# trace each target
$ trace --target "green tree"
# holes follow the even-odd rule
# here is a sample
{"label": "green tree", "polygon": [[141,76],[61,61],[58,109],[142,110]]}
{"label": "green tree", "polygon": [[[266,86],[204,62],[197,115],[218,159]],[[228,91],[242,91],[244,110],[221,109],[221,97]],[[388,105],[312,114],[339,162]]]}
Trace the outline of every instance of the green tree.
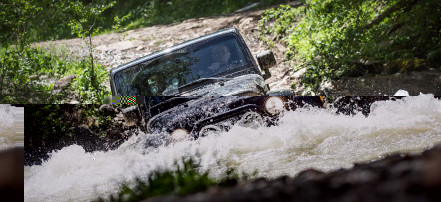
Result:
{"label": "green tree", "polygon": [[16,44],[20,47],[20,51],[23,51],[24,47],[28,44],[28,38],[30,31],[32,27],[32,23],[36,18],[36,17],[43,9],[35,3],[38,1],[32,0],[7,0],[3,2],[0,2],[0,7],[2,8],[0,12],[0,21],[2,22],[0,25],[1,30],[0,34],[1,46],[7,47],[12,44]]}
{"label": "green tree", "polygon": [[104,4],[104,2],[99,2],[95,3],[93,2],[86,4],[80,1],[73,1],[64,9],[73,11],[73,18],[68,24],[72,30],[72,34],[75,34],[79,37],[83,39],[89,52],[89,57],[91,66],[90,77],[91,85],[96,91],[96,96],[99,97],[99,85],[95,77],[94,62],[93,50],[92,37],[98,34],[102,27],[96,26],[97,22],[103,20],[101,14],[106,10],[112,7],[116,4],[116,0],[108,4]]}

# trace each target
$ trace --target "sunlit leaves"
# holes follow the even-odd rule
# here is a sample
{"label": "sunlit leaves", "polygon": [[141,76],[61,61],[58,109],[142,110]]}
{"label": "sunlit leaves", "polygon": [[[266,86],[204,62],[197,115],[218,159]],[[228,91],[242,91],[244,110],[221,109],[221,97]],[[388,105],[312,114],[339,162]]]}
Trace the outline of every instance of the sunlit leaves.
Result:
{"label": "sunlit leaves", "polygon": [[[100,83],[97,89],[91,87],[91,82],[84,78],[90,75],[87,68],[90,64],[86,61],[66,61],[52,55],[39,49],[26,48],[22,51],[15,49],[6,49],[4,48],[0,50],[0,64],[2,65],[0,69],[0,103],[54,103],[61,101],[57,99],[57,95],[52,91],[54,87],[53,82],[43,82],[40,76],[45,75],[55,79],[61,78],[66,75],[78,75],[72,86],[74,91],[79,94],[84,103],[96,102],[101,102],[101,97],[110,94],[103,84],[107,77],[107,72],[103,66],[99,65],[96,66],[97,83]],[[99,91],[98,97],[92,92]]]}
{"label": "sunlit leaves", "polygon": [[0,19],[1,23],[0,26],[1,30],[0,35],[0,45],[5,46],[12,44],[16,44],[20,46],[20,49],[23,49],[27,44],[28,39],[29,35],[29,29],[31,29],[33,20],[38,13],[42,11],[42,8],[35,3],[38,1],[32,0],[7,0],[0,3],[1,12],[0,13]]}
{"label": "sunlit leaves", "polygon": [[[438,32],[441,28],[441,12],[434,12],[441,9],[441,4],[435,0],[422,1],[400,0],[385,1],[381,0],[367,0],[363,1],[347,0],[307,0],[305,7],[296,9],[284,7],[269,10],[265,12],[259,25],[263,34],[271,34],[276,35],[275,39],[281,39],[288,47],[287,56],[291,59],[295,58],[299,61],[304,63],[308,70],[303,81],[313,89],[316,89],[322,80],[339,78],[343,76],[356,76],[364,74],[363,67],[356,61],[368,60],[386,63],[397,58],[427,58],[429,62],[436,65],[432,52],[437,54],[437,50],[441,50],[441,36]],[[405,2],[404,7],[394,12],[390,13],[380,21],[372,26],[367,26],[385,11],[400,2]],[[289,16],[300,13],[304,18],[300,21]],[[291,25],[297,23],[295,27]]]}

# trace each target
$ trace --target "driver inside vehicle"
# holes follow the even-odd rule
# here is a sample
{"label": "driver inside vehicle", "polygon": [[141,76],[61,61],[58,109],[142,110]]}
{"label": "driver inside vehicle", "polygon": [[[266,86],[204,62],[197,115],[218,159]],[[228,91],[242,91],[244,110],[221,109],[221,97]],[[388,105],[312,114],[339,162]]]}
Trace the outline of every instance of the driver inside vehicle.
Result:
{"label": "driver inside vehicle", "polygon": [[227,46],[223,44],[222,44],[215,46],[211,51],[211,58],[214,62],[209,66],[208,65],[208,69],[214,72],[219,73],[222,69],[224,67],[228,65],[230,61],[231,55],[231,54]]}
{"label": "driver inside vehicle", "polygon": [[134,91],[130,94],[139,95],[160,95],[161,93],[165,88],[165,79],[162,75],[150,73],[140,72],[135,78],[131,88]]}

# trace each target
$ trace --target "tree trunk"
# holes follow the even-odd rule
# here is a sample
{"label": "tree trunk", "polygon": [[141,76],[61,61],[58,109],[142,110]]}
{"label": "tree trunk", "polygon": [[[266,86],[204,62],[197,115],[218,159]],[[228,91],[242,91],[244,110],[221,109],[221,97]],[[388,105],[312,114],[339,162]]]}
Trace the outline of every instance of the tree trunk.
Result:
{"label": "tree trunk", "polygon": [[379,15],[365,26],[364,29],[369,29],[373,27],[375,25],[377,25],[382,22],[385,18],[389,17],[392,13],[406,7],[408,8],[412,7],[415,3],[419,1],[420,0],[401,0],[389,8]]}
{"label": "tree trunk", "polygon": [[91,62],[92,71],[91,74],[91,79],[92,85],[96,90],[97,88],[96,89],[95,73],[94,69],[93,52],[93,47],[91,38],[91,34],[89,32],[89,50]]}
{"label": "tree trunk", "polygon": [[[6,71],[4,70],[6,70],[4,62],[4,60],[2,60],[0,64],[0,69],[1,67],[0,72],[1,77],[0,80],[0,96],[3,97],[3,83],[4,77],[6,73]],[[7,48],[6,46],[5,54],[7,54]]]}

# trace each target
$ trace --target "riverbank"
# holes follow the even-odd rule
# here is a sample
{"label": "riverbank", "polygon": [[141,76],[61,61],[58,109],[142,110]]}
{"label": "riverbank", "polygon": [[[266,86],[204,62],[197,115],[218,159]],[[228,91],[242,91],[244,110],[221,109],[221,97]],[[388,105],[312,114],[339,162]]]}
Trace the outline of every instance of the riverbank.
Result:
{"label": "riverbank", "polygon": [[327,173],[314,169],[307,169],[301,172],[295,177],[282,176],[272,180],[259,179],[248,183],[240,183],[231,187],[225,187],[215,186],[208,189],[207,191],[183,197],[169,196],[164,196],[145,200],[145,202],[170,201],[196,202],[211,201],[230,201],[234,202],[249,201],[441,201],[441,195],[438,193],[441,188],[441,143],[431,149],[427,150],[422,153],[417,155],[399,154],[393,154],[382,159],[367,163],[355,164],[351,169],[339,169],[335,171]]}

